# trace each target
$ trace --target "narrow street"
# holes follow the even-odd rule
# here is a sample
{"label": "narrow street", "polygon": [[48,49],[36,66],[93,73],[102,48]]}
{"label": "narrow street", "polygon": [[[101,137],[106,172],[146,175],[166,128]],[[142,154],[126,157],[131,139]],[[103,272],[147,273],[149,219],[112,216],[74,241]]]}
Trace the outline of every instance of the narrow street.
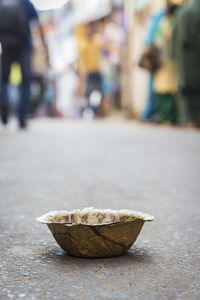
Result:
{"label": "narrow street", "polygon": [[[199,212],[200,210],[199,181],[200,167],[200,132],[167,127],[151,126],[120,120],[111,120],[90,122],[54,120],[46,120],[32,121],[29,130],[22,132],[11,126],[6,129],[0,128],[0,283],[0,300],[12,299],[63,300],[69,299],[82,300],[104,299],[187,300],[200,299],[199,277],[200,273],[200,254],[199,250],[200,232]],[[56,243],[47,226],[36,222],[36,217],[52,210],[68,210],[89,206],[118,209],[126,208],[146,212],[155,216],[155,222],[146,223],[137,240],[127,255],[108,259],[81,259],[68,256]]]}

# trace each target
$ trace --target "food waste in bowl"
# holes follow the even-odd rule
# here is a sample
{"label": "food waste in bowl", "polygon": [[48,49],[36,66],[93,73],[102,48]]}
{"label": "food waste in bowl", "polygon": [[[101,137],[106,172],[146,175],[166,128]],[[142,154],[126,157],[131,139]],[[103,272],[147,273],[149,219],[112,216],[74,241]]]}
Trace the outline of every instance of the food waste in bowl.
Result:
{"label": "food waste in bowl", "polygon": [[136,240],[145,222],[149,222],[154,220],[153,216],[139,212],[130,210],[118,210],[86,208],[69,211],[52,211],[38,218],[37,221],[46,224],[52,233],[55,239],[62,249],[71,255],[78,257],[96,258],[101,257],[112,257],[125,254],[130,248]]}

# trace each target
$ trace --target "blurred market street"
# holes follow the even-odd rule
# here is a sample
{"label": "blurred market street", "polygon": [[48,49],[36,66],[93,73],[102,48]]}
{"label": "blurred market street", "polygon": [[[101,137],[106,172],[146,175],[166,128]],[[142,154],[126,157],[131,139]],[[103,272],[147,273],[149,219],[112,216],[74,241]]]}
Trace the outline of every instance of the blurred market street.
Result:
{"label": "blurred market street", "polygon": [[[97,120],[92,122],[45,119],[31,121],[27,131],[20,131],[10,124],[8,128],[0,127],[0,236],[1,240],[0,251],[0,299],[50,299],[62,300],[69,299],[159,299],[186,300],[200,299],[199,280],[200,261],[199,252],[199,211],[200,135],[199,131],[168,127],[161,127],[116,119]],[[142,211],[155,215],[155,221],[145,225],[136,242],[127,255],[108,259],[80,259],[67,256],[56,243],[47,227],[36,222],[36,217],[52,210],[68,210],[88,206],[118,209],[124,208]]]}

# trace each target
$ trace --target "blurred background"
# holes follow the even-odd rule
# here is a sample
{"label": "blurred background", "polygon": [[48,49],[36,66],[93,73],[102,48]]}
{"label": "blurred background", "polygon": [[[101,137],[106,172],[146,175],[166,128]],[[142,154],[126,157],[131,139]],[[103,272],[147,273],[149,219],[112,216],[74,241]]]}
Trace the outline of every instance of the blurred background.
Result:
{"label": "blurred background", "polygon": [[[34,22],[29,22],[33,44],[32,61],[32,74],[31,78],[29,114],[31,117],[82,118],[90,119],[117,114],[121,114],[128,118],[136,118],[143,122],[149,122],[181,125],[193,127],[199,126],[200,115],[199,111],[200,101],[199,92],[198,63],[187,58],[188,51],[185,47],[185,37],[181,37],[185,24],[180,25],[184,20],[179,17],[199,1],[166,0],[84,0],[84,6],[81,0],[60,0],[50,4],[49,1],[31,0],[39,16],[40,27]],[[13,59],[9,76],[9,99],[12,112],[15,112],[20,94],[19,88],[23,80],[19,63]],[[192,81],[195,73],[196,79],[196,85],[192,91],[190,86],[185,88],[185,82]],[[190,41],[193,52],[198,52],[200,45],[193,45]],[[200,17],[200,12],[197,8],[196,18]],[[191,69],[190,74],[186,74],[189,68]],[[42,30],[43,38],[39,29]],[[195,65],[198,70],[194,71]],[[183,65],[187,66],[184,70]],[[175,35],[179,36],[178,40]]]}
{"label": "blurred background", "polygon": [[[56,300],[71,299],[79,300],[98,299],[162,299],[200,299],[199,280],[200,261],[199,256],[200,226],[199,217],[200,131],[195,129],[200,126],[200,0],[45,0],[0,0],[0,75],[0,242],[0,299]],[[155,222],[145,226],[136,244],[126,256],[115,259],[87,260],[76,259],[66,255],[58,247],[46,227],[36,224],[35,218],[49,211],[64,210],[93,206],[97,208],[132,209],[155,215]]]}

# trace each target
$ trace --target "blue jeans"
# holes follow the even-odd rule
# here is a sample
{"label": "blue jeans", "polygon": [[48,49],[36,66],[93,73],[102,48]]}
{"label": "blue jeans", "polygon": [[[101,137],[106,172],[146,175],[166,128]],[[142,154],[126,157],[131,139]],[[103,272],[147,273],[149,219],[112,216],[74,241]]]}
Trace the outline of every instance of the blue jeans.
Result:
{"label": "blue jeans", "polygon": [[153,120],[155,116],[156,112],[156,106],[155,93],[153,89],[153,77],[154,76],[150,75],[148,87],[148,96],[144,111],[141,116],[141,119],[144,120]]}
{"label": "blue jeans", "polygon": [[88,99],[93,91],[96,90],[100,91],[102,93],[103,88],[102,87],[102,77],[100,73],[98,72],[94,72],[92,73],[88,73],[87,76],[87,81],[86,94],[86,98]]}
{"label": "blue jeans", "polygon": [[29,109],[30,94],[31,74],[31,58],[32,50],[27,47],[24,48],[24,49],[17,50],[19,49],[3,49],[2,54],[1,77],[1,85],[0,100],[1,104],[8,104],[9,100],[8,91],[9,78],[11,69],[11,66],[13,62],[18,62],[21,68],[22,78],[22,82],[20,88],[20,96],[18,110],[18,116],[19,120],[24,121],[27,117]]}

